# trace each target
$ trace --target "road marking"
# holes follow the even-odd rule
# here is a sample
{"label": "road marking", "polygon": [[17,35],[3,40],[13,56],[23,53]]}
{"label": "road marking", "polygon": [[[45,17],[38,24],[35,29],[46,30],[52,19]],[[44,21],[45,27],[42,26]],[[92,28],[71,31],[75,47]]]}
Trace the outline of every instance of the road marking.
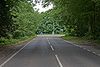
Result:
{"label": "road marking", "polygon": [[48,40],[48,42],[50,46],[50,42]]}
{"label": "road marking", "polygon": [[49,46],[51,44],[48,39]]}
{"label": "road marking", "polygon": [[[60,67],[64,67],[63,66],[59,58],[58,59],[58,55],[55,55],[57,61]],[[54,50],[54,49],[52,45],[50,46],[52,50],[53,52]],[[49,46],[51,44],[49,40],[48,38],[48,40]]]}
{"label": "road marking", "polygon": [[51,46],[52,51],[54,51],[54,49],[49,40],[50,39],[47,39],[49,44],[50,46],[51,44],[50,48]]}
{"label": "road marking", "polygon": [[84,48],[88,51],[91,52],[91,50]]}
{"label": "road marking", "polygon": [[96,52],[92,52],[95,54],[96,54]]}
{"label": "road marking", "polygon": [[2,67],[8,62],[21,51],[31,42],[34,40],[32,40],[29,42],[24,46],[16,52],[9,58],[4,62],[0,65],[0,67]]}
{"label": "road marking", "polygon": [[[85,50],[86,50],[86,48],[82,48]],[[89,51],[89,50],[88,49],[88,51]]]}
{"label": "road marking", "polygon": [[48,38],[47,39],[47,40],[50,46],[50,42]]}
{"label": "road marking", "polygon": [[50,46],[53,51],[54,51],[54,49],[52,45]]}
{"label": "road marking", "polygon": [[60,67],[64,67],[63,66],[60,60],[56,54],[55,56]]}
{"label": "road marking", "polygon": [[98,56],[100,56],[100,54],[96,54],[98,53],[92,51],[87,48],[82,47],[78,45],[74,44],[71,42],[64,40],[66,42],[71,44],[75,46],[83,49],[88,51],[89,52],[90,52]]}

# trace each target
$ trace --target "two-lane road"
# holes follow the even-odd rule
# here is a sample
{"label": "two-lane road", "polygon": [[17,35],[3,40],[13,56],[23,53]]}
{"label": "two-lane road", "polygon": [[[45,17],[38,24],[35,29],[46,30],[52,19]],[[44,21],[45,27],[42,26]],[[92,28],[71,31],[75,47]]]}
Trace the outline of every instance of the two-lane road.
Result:
{"label": "two-lane road", "polygon": [[100,57],[94,54],[83,49],[78,47],[66,42],[62,39],[56,36],[39,36],[27,44],[22,48],[14,54],[8,59],[3,63],[0,66],[1,67],[100,67]]}

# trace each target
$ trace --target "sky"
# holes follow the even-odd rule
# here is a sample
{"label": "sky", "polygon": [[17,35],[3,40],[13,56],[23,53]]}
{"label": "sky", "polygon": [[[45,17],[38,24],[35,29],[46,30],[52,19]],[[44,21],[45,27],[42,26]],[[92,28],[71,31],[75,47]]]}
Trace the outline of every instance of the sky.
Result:
{"label": "sky", "polygon": [[44,0],[36,0],[40,2],[39,3],[35,3],[35,0],[33,0],[33,3],[36,5],[32,8],[36,11],[38,10],[38,12],[41,12],[39,13],[44,12],[45,12],[53,8],[53,4],[51,2],[50,5],[48,5],[48,6],[44,8],[42,4],[43,4],[42,1]]}

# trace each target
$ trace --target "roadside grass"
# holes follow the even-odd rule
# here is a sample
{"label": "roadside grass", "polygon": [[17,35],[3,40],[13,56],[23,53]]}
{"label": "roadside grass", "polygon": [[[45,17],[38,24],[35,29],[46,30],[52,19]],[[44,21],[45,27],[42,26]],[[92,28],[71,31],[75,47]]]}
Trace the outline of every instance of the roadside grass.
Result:
{"label": "roadside grass", "polygon": [[0,41],[0,46],[5,46],[16,45],[26,41],[30,40],[36,36],[34,35],[32,36],[27,36],[15,39],[11,39],[13,38],[9,39],[1,38]]}
{"label": "roadside grass", "polygon": [[86,37],[80,37],[68,36],[63,36],[65,37],[61,37],[64,39],[71,42],[76,44],[81,45],[94,46],[100,47],[100,40],[93,40]]}
{"label": "roadside grass", "polygon": [[62,37],[62,38],[68,41],[70,41],[77,44],[81,44],[87,42],[85,41],[89,42],[87,40],[82,38],[70,36],[66,36]]}

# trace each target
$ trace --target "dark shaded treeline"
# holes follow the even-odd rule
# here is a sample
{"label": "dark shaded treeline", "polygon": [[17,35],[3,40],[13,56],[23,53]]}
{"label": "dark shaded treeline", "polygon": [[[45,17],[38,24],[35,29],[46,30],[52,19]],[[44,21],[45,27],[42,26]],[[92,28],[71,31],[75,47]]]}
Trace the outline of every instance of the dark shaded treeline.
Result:
{"label": "dark shaded treeline", "polygon": [[66,25],[67,31],[66,30],[67,35],[71,35],[81,37],[85,36],[93,39],[97,39],[99,38],[100,40],[100,0],[52,0],[52,2],[57,6],[53,9],[61,11],[57,14],[55,14],[55,17],[60,19],[61,20],[60,24],[62,24]]}
{"label": "dark shaded treeline", "polygon": [[[9,33],[13,31],[11,30],[14,30],[12,17],[14,16],[12,15],[11,14],[11,8],[13,8],[15,3],[17,2],[14,1],[4,0],[0,0],[0,37],[2,37],[3,35],[3,37],[7,36],[7,31]],[[16,0],[16,1],[17,1],[18,0]]]}
{"label": "dark shaded treeline", "polygon": [[4,37],[5,38],[18,38],[26,36],[29,36],[35,34],[36,24],[37,20],[34,20],[37,15],[38,17],[38,13],[34,12],[33,9],[31,2],[32,1],[28,2],[26,1],[28,0],[0,0],[0,38]]}

